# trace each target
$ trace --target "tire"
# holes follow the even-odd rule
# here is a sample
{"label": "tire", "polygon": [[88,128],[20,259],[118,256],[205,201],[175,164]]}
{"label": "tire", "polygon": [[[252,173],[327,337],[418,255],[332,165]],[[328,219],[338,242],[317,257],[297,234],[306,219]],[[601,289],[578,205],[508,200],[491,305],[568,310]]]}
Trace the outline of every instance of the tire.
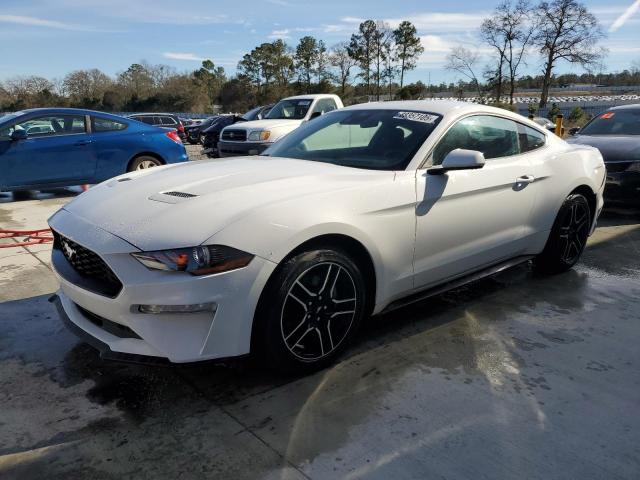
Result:
{"label": "tire", "polygon": [[591,216],[590,208],[588,202],[582,194],[571,194],[565,200],[561,207],[555,220],[543,252],[535,258],[534,265],[536,270],[543,273],[560,273],[568,270],[576,264],[583,252],[589,235]]}
{"label": "tire", "polygon": [[163,162],[156,158],[155,157],[143,155],[135,158],[129,165],[128,172],[150,168],[158,166],[163,165]]}
{"label": "tire", "polygon": [[16,190],[12,192],[13,200],[16,201],[28,200],[33,198],[32,196],[32,192],[28,190]]}
{"label": "tire", "polygon": [[192,145],[196,145],[200,142],[199,141],[198,139],[195,139],[190,136],[187,139],[188,143]]}
{"label": "tire", "polygon": [[270,280],[262,296],[257,315],[257,334],[254,338],[258,352],[268,367],[274,370],[289,372],[313,371],[327,366],[338,357],[355,335],[365,313],[366,297],[365,283],[359,267],[342,251],[330,249],[319,249],[301,253],[284,262]]}

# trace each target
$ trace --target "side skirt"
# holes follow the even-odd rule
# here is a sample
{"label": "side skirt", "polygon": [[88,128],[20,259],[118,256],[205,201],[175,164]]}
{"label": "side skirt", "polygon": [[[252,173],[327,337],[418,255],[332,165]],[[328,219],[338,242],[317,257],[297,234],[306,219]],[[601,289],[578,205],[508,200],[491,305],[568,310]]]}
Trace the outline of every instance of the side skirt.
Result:
{"label": "side skirt", "polygon": [[380,312],[381,315],[403,307],[437,295],[498,273],[528,261],[535,257],[534,255],[527,255],[525,256],[520,256],[458,278],[434,287],[414,293],[391,303]]}

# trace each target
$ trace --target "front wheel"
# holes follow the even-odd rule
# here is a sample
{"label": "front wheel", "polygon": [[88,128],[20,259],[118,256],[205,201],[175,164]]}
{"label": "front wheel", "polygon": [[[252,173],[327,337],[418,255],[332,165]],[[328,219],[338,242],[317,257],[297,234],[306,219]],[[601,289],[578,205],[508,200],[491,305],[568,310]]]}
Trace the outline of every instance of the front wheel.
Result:
{"label": "front wheel", "polygon": [[365,313],[366,295],[364,279],[358,266],[344,253],[337,250],[319,249],[300,253],[283,264],[272,279],[263,295],[257,319],[260,349],[270,367],[281,370],[314,370],[327,365],[335,360],[353,337]]}
{"label": "front wheel", "polygon": [[128,170],[129,172],[133,171],[146,169],[151,168],[162,165],[161,161],[154,157],[148,156],[140,156],[133,160],[130,165]]}
{"label": "front wheel", "polygon": [[559,273],[570,269],[576,264],[583,252],[589,235],[591,217],[589,203],[582,194],[571,194],[566,198],[559,211],[544,249],[542,253],[535,258],[534,263],[537,270],[547,273]]}

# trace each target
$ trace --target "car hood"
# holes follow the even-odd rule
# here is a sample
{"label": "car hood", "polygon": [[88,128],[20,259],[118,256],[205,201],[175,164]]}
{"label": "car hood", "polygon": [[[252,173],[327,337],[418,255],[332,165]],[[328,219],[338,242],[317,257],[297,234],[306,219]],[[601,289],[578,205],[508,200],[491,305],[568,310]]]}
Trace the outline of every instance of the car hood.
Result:
{"label": "car hood", "polygon": [[630,136],[588,135],[578,135],[569,139],[568,142],[574,144],[580,144],[592,146],[599,149],[605,162],[631,161],[640,160],[640,136]]}
{"label": "car hood", "polygon": [[233,126],[233,128],[243,129],[250,130],[256,130],[271,129],[283,127],[290,127],[295,128],[301,124],[303,120],[289,119],[265,119],[261,120],[258,120],[246,122],[242,122]]}
{"label": "car hood", "polygon": [[370,178],[388,175],[392,180],[394,173],[349,168],[318,162],[269,157],[236,157],[158,167],[116,177],[90,189],[66,205],[64,209],[88,222],[125,240],[143,251],[194,246],[200,244],[235,221],[262,208],[276,203],[322,193],[365,186]]}

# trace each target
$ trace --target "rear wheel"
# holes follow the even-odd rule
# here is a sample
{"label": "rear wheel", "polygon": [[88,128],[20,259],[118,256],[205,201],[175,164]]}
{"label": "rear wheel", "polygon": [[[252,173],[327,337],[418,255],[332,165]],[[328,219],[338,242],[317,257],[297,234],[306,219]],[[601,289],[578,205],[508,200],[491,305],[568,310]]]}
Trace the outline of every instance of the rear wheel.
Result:
{"label": "rear wheel", "polygon": [[582,194],[572,194],[566,198],[558,213],[545,248],[541,254],[535,259],[534,263],[537,270],[547,273],[557,273],[565,271],[571,268],[576,264],[583,252],[589,235],[591,217],[589,203]]}
{"label": "rear wheel", "polygon": [[142,170],[162,165],[162,162],[158,159],[154,157],[150,156],[141,156],[134,159],[131,163],[128,170],[129,172],[138,170]]}
{"label": "rear wheel", "polygon": [[364,281],[359,268],[345,253],[337,250],[320,249],[301,253],[284,263],[267,287],[258,316],[260,349],[270,367],[282,370],[314,370],[327,365],[336,359],[353,337],[364,315],[366,294]]}

